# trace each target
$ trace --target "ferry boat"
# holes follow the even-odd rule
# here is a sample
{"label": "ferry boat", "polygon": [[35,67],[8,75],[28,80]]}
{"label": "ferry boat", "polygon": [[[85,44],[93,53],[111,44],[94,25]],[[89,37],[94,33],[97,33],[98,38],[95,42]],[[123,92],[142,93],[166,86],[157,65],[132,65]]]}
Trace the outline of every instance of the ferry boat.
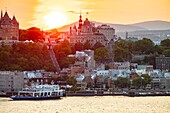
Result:
{"label": "ferry boat", "polygon": [[61,90],[59,86],[60,85],[36,85],[38,86],[33,86],[29,88],[25,88],[21,91],[18,92],[18,95],[13,96],[9,97],[14,100],[37,100],[52,99],[59,99],[64,96],[64,90]]}

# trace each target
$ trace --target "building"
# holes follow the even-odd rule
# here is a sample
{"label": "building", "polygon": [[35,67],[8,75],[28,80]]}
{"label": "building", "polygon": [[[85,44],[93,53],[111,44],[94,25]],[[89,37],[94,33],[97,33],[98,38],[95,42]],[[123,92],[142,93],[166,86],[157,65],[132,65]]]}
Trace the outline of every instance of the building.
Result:
{"label": "building", "polygon": [[121,69],[129,70],[130,68],[130,62],[114,62],[114,64],[112,66],[113,70],[114,69],[120,70],[118,69],[122,70]]}
{"label": "building", "polygon": [[152,71],[153,71],[153,65],[137,65],[137,69],[139,70]]}
{"label": "building", "polygon": [[13,18],[10,18],[7,12],[6,11],[4,15],[3,16],[3,11],[1,11],[0,24],[0,36],[1,40],[19,40],[19,24],[16,19],[14,15]]}
{"label": "building", "polygon": [[156,57],[155,61],[156,69],[165,70],[166,70],[170,71],[170,57],[160,56],[161,57]]}
{"label": "building", "polygon": [[98,25],[97,29],[99,32],[100,33],[104,34],[106,38],[110,43],[111,39],[115,38],[115,29],[113,28],[108,25],[104,24],[103,24],[99,26]]}
{"label": "building", "polygon": [[95,64],[94,55],[94,51],[92,50],[86,50],[82,51],[76,51],[76,54],[74,55],[68,55],[68,57],[73,57],[77,59],[75,63],[71,66],[71,75],[81,74],[84,73],[85,75],[89,75],[89,71],[91,71],[95,69]]}
{"label": "building", "polygon": [[[107,34],[105,33],[107,32],[100,33],[98,29],[95,26],[95,24],[89,21],[87,17],[86,19],[83,24],[82,17],[80,14],[79,25],[77,28],[75,25],[72,27],[70,27],[70,33],[69,38],[71,46],[72,45],[74,45],[79,42],[84,44],[86,41],[90,41],[89,42],[92,48],[97,42],[99,42],[103,45],[107,47],[110,39],[111,37],[110,35],[106,35],[106,37],[103,33]],[[114,30],[112,29],[113,34],[114,36]]]}
{"label": "building", "polygon": [[6,71],[0,71],[0,92],[6,92],[4,93],[9,92],[15,92],[21,90],[24,86],[24,74],[23,72],[19,72],[15,71],[16,72]]}

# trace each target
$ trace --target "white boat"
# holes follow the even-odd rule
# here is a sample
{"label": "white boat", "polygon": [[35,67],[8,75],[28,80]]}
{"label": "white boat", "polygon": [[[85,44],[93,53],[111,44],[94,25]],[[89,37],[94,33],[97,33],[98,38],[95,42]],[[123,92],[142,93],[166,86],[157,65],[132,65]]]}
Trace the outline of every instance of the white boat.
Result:
{"label": "white boat", "polygon": [[64,90],[61,90],[59,86],[60,85],[36,85],[38,86],[33,86],[29,88],[25,88],[21,91],[18,92],[18,95],[13,96],[9,97],[12,98],[14,100],[36,100],[51,99],[60,99],[60,97],[64,96]]}

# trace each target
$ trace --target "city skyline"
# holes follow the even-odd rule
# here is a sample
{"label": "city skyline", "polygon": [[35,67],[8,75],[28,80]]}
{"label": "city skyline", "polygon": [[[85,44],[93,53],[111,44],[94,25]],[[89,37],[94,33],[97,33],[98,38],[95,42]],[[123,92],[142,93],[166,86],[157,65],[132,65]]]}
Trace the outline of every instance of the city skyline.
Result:
{"label": "city skyline", "polygon": [[[104,1],[100,0],[97,1],[93,0],[86,0],[88,1],[80,0],[67,0],[52,0],[48,1],[42,0],[8,0],[0,0],[0,9],[5,13],[6,9],[8,11],[10,16],[15,15],[17,19],[20,23],[20,28],[28,28],[34,26],[38,27],[42,29],[49,29],[64,26],[64,25],[72,23],[78,20],[80,11],[83,17],[83,21],[87,16],[90,20],[96,20],[94,21],[102,22],[120,24],[129,24],[146,21],[161,20],[166,21],[170,21],[170,16],[168,15],[170,1],[168,0],[108,0]],[[88,12],[88,15],[85,13]]]}

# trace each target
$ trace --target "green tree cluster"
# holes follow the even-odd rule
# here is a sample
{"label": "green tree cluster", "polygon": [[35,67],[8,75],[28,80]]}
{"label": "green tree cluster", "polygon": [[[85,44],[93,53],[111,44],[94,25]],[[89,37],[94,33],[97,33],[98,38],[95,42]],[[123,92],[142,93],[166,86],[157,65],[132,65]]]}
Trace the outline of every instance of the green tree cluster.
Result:
{"label": "green tree cluster", "polygon": [[99,47],[101,48],[98,48],[94,51],[95,57],[94,57],[97,62],[101,62],[104,63],[109,57],[109,53],[108,49],[104,47]]}
{"label": "green tree cluster", "polygon": [[49,56],[48,51],[46,46],[39,45],[38,43],[16,43],[11,46],[9,46],[2,44],[0,47],[0,70],[18,70],[22,71],[27,70],[27,71],[45,69],[43,70],[51,71],[55,71],[55,69],[52,64]]}
{"label": "green tree cluster", "polygon": [[147,57],[145,57],[145,60],[141,62],[139,62],[137,63],[152,64],[153,66],[155,57],[161,55],[170,56],[170,39],[166,39],[161,41],[161,45],[154,45],[154,42],[153,44],[152,40],[145,38],[141,39],[143,40],[139,40],[135,42],[127,41],[122,39],[118,39],[115,43],[114,47],[113,45],[114,55],[114,60],[117,61],[130,61],[132,60],[132,56],[136,54],[143,55],[150,55]]}
{"label": "green tree cluster", "polygon": [[43,36],[43,32],[44,33],[41,29],[34,27],[32,27],[26,30],[19,30],[19,39],[20,41],[31,40],[35,42],[41,41],[45,40]]}
{"label": "green tree cluster", "polygon": [[132,82],[133,87],[138,88],[136,89],[140,88],[144,88],[148,85],[146,84],[150,84],[152,79],[151,78],[149,75],[145,74],[142,75],[138,77],[133,79]]}
{"label": "green tree cluster", "polygon": [[113,51],[114,49],[114,60],[119,62],[124,61],[130,61],[132,57],[133,46],[132,48],[133,44],[133,42],[128,41],[120,39],[116,41],[114,47]]}
{"label": "green tree cluster", "polygon": [[68,64],[73,64],[75,62],[76,58],[71,58],[67,56],[70,54],[72,54],[72,49],[68,40],[64,40],[64,41],[59,43],[59,44],[54,47],[54,51],[58,62],[59,62],[60,68],[66,68],[70,65]]}
{"label": "green tree cluster", "polygon": [[77,89],[77,82],[74,76],[63,75],[59,77],[55,80],[55,83],[57,83],[57,81],[65,81],[67,85],[71,85],[72,86],[71,89],[65,89],[67,90],[76,91]]}
{"label": "green tree cluster", "polygon": [[162,54],[168,57],[170,57],[170,39],[164,39],[166,40],[162,40],[161,43],[161,47],[159,48],[163,48],[160,50],[162,50]]}
{"label": "green tree cluster", "polygon": [[119,78],[115,81],[114,82],[114,83],[117,88],[128,88],[129,86],[129,79],[128,78],[118,77]]}

